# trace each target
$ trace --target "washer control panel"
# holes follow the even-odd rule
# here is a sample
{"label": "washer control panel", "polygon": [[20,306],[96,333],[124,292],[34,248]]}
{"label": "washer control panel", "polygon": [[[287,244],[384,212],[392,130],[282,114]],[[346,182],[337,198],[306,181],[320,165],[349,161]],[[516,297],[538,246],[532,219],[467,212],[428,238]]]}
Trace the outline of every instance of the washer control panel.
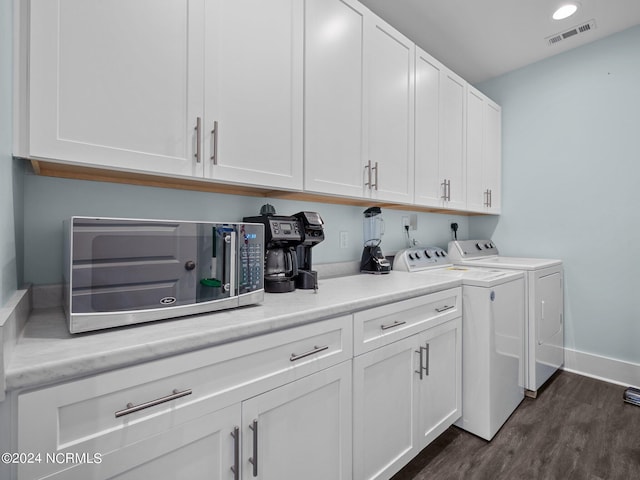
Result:
{"label": "washer control panel", "polygon": [[393,266],[394,270],[413,272],[428,269],[448,266],[452,263],[448,256],[447,252],[443,249],[438,247],[415,247],[399,251],[395,256]]}
{"label": "washer control panel", "polygon": [[494,243],[490,240],[479,240],[450,241],[448,248],[449,254],[454,261],[463,260],[467,260],[477,258],[481,258],[499,255],[498,250]]}

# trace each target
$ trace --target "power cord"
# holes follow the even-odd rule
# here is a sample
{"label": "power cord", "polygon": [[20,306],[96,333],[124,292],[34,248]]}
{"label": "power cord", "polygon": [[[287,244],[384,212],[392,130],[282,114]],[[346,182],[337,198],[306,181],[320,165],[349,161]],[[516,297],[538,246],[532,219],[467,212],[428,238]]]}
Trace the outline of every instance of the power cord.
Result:
{"label": "power cord", "polygon": [[456,240],[457,240],[458,223],[451,223],[450,227],[453,232],[453,239]]}

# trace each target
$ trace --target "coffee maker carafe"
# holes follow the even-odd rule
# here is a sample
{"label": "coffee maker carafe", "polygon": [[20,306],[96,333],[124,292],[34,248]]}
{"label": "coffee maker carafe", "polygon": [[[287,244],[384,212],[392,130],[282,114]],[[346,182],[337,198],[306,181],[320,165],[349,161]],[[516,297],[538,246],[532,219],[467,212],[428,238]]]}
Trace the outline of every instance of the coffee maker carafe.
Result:
{"label": "coffee maker carafe", "polygon": [[364,273],[384,274],[390,272],[391,266],[389,262],[384,256],[380,247],[381,240],[384,233],[384,221],[381,216],[381,209],[378,207],[371,207],[364,211],[363,235],[364,237],[364,247],[362,255],[360,271]]}
{"label": "coffee maker carafe", "polygon": [[319,214],[315,212],[303,211],[294,215],[299,221],[302,228],[303,236],[303,242],[297,246],[298,272],[295,281],[296,288],[317,290],[318,286],[317,272],[312,269],[312,247],[323,241],[324,237],[323,221]]}
{"label": "coffee maker carafe", "polygon": [[265,291],[271,293],[281,293],[294,291],[296,287],[295,282],[298,272],[298,262],[296,247],[303,242],[303,235],[298,218],[291,216],[284,216],[276,215],[274,207],[268,204],[261,207],[260,216],[243,218],[243,222],[260,223],[265,225],[265,254],[264,287]]}

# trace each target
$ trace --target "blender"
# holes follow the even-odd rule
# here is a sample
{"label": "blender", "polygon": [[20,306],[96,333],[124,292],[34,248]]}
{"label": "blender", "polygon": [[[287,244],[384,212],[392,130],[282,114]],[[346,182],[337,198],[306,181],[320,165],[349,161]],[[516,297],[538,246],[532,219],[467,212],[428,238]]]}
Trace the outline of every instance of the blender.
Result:
{"label": "blender", "polygon": [[370,207],[364,211],[363,231],[364,239],[364,247],[361,260],[360,271],[364,273],[382,274],[390,272],[391,266],[389,262],[384,256],[380,247],[381,238],[384,233],[384,221],[381,215],[381,209],[378,207]]}

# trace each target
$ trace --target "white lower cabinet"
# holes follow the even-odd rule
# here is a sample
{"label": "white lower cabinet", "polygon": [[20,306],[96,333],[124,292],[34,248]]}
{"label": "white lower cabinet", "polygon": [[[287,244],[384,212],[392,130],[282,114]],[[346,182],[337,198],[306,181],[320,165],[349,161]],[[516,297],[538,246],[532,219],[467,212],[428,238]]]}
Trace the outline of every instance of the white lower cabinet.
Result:
{"label": "white lower cabinet", "polygon": [[[222,345],[22,393],[17,396],[17,444],[14,452],[40,452],[41,461],[19,464],[15,475],[19,480],[48,478],[56,473],[61,478],[92,480],[118,478],[204,478],[236,480],[254,478],[254,431],[248,428],[257,420],[258,478],[283,480],[303,478],[351,478],[351,393],[352,317],[348,315]],[[323,476],[312,476],[309,472],[332,472]]]}
{"label": "white lower cabinet", "polygon": [[10,434],[12,451],[39,454],[39,461],[21,463],[2,470],[0,474],[18,480],[51,478],[69,480],[145,479],[286,480],[387,480],[461,416],[461,288],[454,288],[329,319],[32,390],[11,393],[3,407],[11,406],[16,428]]}
{"label": "white lower cabinet", "polygon": [[243,479],[257,478],[263,480],[328,480],[346,480],[351,478],[351,361],[336,366],[268,392],[243,402],[242,411],[244,425],[243,440]]}
{"label": "white lower cabinet", "polygon": [[[108,479],[127,480],[181,478],[197,480],[221,480],[234,478],[231,468],[234,464],[234,437],[230,436],[241,422],[240,405],[238,404],[201,417],[129,446],[101,455],[98,463],[94,461],[82,463],[75,467],[61,471],[47,478],[65,480]],[[64,456],[59,456],[62,463],[68,463]],[[88,458],[93,458],[93,451]]]}
{"label": "white lower cabinet", "polygon": [[354,361],[354,480],[379,480],[388,479],[405,465],[427,445],[457,420],[461,414],[461,321],[458,317],[437,326],[356,357]]}

